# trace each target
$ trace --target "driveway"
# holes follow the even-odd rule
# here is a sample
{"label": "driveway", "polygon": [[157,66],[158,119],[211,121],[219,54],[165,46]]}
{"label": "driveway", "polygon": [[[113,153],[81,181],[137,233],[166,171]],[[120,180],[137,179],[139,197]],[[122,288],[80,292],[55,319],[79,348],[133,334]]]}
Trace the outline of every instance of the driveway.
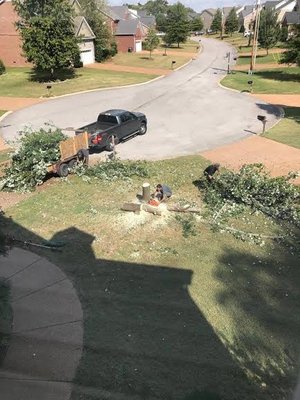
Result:
{"label": "driveway", "polygon": [[[118,153],[121,158],[141,159],[157,159],[183,155],[192,154],[236,141],[261,131],[261,124],[257,119],[258,114],[267,115],[269,126],[275,123],[280,116],[277,108],[248,95],[221,88],[218,83],[226,73],[227,67],[226,52],[234,49],[227,44],[216,40],[202,38],[203,52],[187,66],[170,75],[146,84],[130,87],[102,90],[61,97],[14,112],[2,121],[1,133],[7,141],[16,138],[18,132],[26,126],[40,127],[46,122],[51,123],[63,129],[80,127],[95,120],[99,112],[112,108],[121,108],[144,112],[147,116],[149,123],[148,133],[142,137],[137,137],[118,146]],[[72,130],[67,130],[71,135]]]}

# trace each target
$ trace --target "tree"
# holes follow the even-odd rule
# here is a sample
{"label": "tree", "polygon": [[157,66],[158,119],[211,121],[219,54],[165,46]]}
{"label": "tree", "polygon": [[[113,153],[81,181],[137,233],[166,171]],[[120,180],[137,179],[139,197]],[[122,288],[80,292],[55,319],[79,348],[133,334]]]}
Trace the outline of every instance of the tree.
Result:
{"label": "tree", "polygon": [[158,47],[160,41],[157,35],[156,36],[156,31],[154,28],[150,28],[143,44],[144,49],[150,52],[149,58],[151,59],[152,51]]}
{"label": "tree", "polygon": [[166,32],[167,26],[166,28],[167,23],[167,19],[166,14],[163,14],[161,13],[156,16],[156,28],[157,30],[162,32]]}
{"label": "tree", "polygon": [[274,47],[278,41],[280,34],[280,27],[277,21],[277,14],[274,10],[270,8],[265,8],[267,9],[262,9],[260,17],[259,31],[258,36],[258,42],[262,48],[266,49],[268,55],[268,53],[270,48]]}
{"label": "tree", "polygon": [[280,63],[296,63],[299,67],[300,65],[300,27],[296,25],[295,29],[294,34],[286,43],[287,51],[284,52],[280,60]]}
{"label": "tree", "polygon": [[149,0],[144,4],[143,9],[145,10],[156,17],[160,14],[167,14],[167,13],[169,6],[168,1],[166,0]]}
{"label": "tree", "polygon": [[190,30],[194,32],[197,31],[202,31],[202,30],[204,26],[203,21],[201,17],[196,17],[190,21]]}
{"label": "tree", "polygon": [[222,30],[222,13],[221,9],[217,9],[217,10],[214,16],[210,29],[214,32],[221,32]]}
{"label": "tree", "polygon": [[235,8],[232,8],[229,13],[226,19],[225,26],[225,32],[226,34],[230,34],[232,37],[233,32],[237,31],[238,29],[238,20]]}
{"label": "tree", "polygon": [[101,11],[106,8],[106,4],[104,1],[94,0],[81,0],[80,4],[83,10],[84,15],[87,21],[95,35],[95,59],[97,62],[101,62],[112,56],[116,54],[116,46],[114,42],[113,37],[109,28],[106,22],[105,14]]}
{"label": "tree", "polygon": [[182,3],[179,2],[171,6],[170,6],[167,14],[166,37],[166,42],[171,43],[177,43],[178,47],[182,43],[186,42],[190,32],[187,9],[185,7]]}
{"label": "tree", "polygon": [[79,53],[78,41],[75,36],[74,29],[72,8],[67,0],[30,0],[14,0],[14,7],[20,18],[17,27],[20,32],[23,43],[22,47],[28,61],[33,63],[36,69],[45,73],[47,79],[52,78],[56,78],[61,70],[66,69],[73,70],[75,60],[78,59]]}

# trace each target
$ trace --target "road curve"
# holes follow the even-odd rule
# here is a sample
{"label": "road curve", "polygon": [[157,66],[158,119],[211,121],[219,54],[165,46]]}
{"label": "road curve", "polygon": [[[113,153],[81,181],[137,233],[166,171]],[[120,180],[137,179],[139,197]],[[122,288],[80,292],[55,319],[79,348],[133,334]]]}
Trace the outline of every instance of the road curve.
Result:
{"label": "road curve", "polygon": [[215,40],[202,38],[203,52],[187,66],[168,76],[143,85],[90,92],[61,97],[20,110],[11,114],[2,121],[1,133],[5,140],[12,140],[26,126],[40,127],[46,122],[51,123],[61,128],[78,127],[87,124],[96,119],[98,112],[113,108],[121,108],[144,112],[147,116],[149,125],[148,132],[145,136],[137,137],[118,146],[118,153],[121,158],[140,159],[159,159],[182,155],[193,154],[241,139],[261,131],[261,124],[257,119],[257,115],[262,114],[267,116],[268,125],[272,125],[281,117],[278,109],[246,94],[230,91],[219,86],[219,81],[226,73],[227,67],[226,52],[234,50],[228,44]]}

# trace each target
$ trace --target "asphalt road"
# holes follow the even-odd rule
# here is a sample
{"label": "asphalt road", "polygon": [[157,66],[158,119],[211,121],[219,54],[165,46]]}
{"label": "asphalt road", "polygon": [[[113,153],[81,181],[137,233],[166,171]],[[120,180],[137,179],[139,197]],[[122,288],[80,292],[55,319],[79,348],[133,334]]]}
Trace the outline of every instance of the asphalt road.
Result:
{"label": "asphalt road", "polygon": [[188,65],[168,76],[143,85],[90,92],[56,98],[12,113],[1,122],[0,132],[6,140],[11,140],[17,137],[18,132],[26,126],[41,127],[45,122],[50,123],[64,129],[72,127],[77,128],[95,120],[99,112],[113,108],[122,108],[145,113],[148,119],[148,133],[144,136],[139,136],[117,146],[118,155],[122,158],[139,159],[159,159],[182,155],[193,154],[241,139],[262,131],[261,122],[257,121],[257,115],[261,114],[267,116],[269,127],[281,116],[278,109],[246,94],[230,91],[222,88],[217,84],[226,73],[227,67],[226,51],[234,51],[228,44],[215,40],[202,38],[203,52]]}

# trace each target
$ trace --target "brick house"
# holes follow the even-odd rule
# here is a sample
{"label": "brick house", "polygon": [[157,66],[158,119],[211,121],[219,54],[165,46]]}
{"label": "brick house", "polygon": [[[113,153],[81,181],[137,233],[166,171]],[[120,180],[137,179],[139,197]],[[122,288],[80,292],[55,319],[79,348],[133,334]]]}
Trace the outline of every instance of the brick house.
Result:
{"label": "brick house", "polygon": [[203,24],[203,29],[207,32],[210,28],[215,15],[217,11],[216,9],[209,8],[204,10],[200,13],[200,17],[202,18]]}
{"label": "brick house", "polygon": [[13,7],[11,1],[7,1],[0,4],[0,59],[8,66],[23,66],[28,65],[27,61],[22,55],[22,44],[19,33],[16,31],[15,24],[18,19]]}
{"label": "brick house", "polygon": [[[7,0],[1,3],[0,4],[0,59],[8,66],[23,66],[30,65],[22,54],[22,42],[19,33],[16,29],[15,24],[18,19],[18,17],[13,7],[11,0]],[[81,58],[84,65],[93,63],[95,62],[94,47],[94,39],[95,37],[90,27],[84,17],[80,16],[80,6],[77,0],[70,0],[70,3],[74,9],[77,15],[74,19],[74,27],[75,35],[81,39],[79,46]]]}
{"label": "brick house", "polygon": [[142,42],[146,37],[150,26],[155,26],[155,17],[144,14],[140,15],[136,10],[132,10],[126,6],[112,6],[107,8],[105,14],[107,18],[107,22],[115,39],[117,44],[118,52],[138,52],[142,51]]}

